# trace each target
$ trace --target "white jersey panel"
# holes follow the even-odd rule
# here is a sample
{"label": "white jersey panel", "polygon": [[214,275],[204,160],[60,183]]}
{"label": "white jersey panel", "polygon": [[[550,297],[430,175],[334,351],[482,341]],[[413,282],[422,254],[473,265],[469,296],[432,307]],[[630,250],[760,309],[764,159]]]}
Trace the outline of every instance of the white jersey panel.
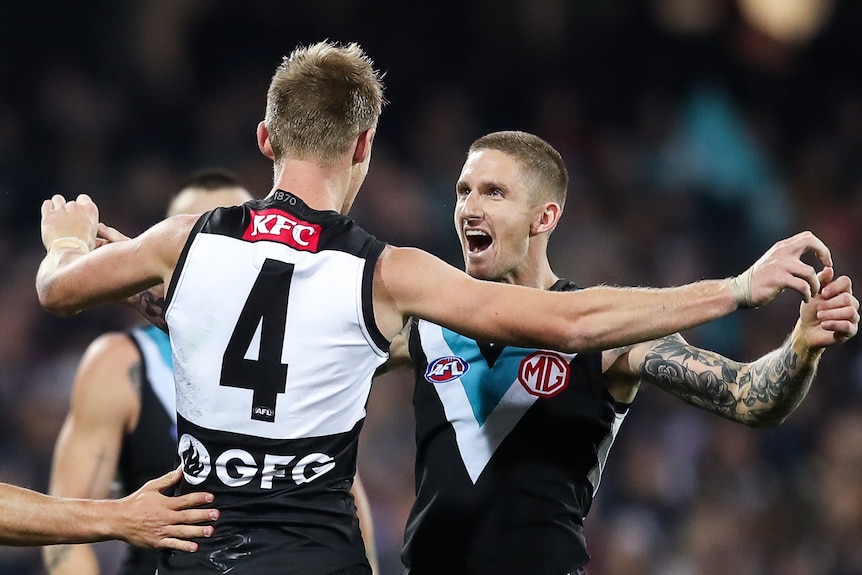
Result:
{"label": "white jersey panel", "polygon": [[[375,345],[368,334],[362,312],[363,259],[342,251],[301,252],[276,242],[246,242],[218,234],[200,233],[195,236],[176,284],[166,316],[172,336],[178,411],[184,418],[202,427],[275,439],[294,439],[348,432],[364,415],[373,372],[388,356]],[[211,358],[222,358],[249,294],[267,258],[293,265],[281,359],[288,369],[283,393],[278,392],[273,422],[251,419],[253,390],[221,385],[221,363]],[[243,356],[256,360],[260,345],[260,325]]]}

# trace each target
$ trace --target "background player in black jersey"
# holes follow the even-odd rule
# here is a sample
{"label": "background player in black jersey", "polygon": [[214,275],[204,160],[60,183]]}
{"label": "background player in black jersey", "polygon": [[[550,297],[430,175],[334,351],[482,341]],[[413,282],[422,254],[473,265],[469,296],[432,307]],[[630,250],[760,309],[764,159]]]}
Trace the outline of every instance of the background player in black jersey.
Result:
{"label": "background player in black jersey", "polygon": [[[348,491],[355,471],[358,436],[373,372],[384,362],[389,341],[400,333],[409,317],[424,318],[479,339],[580,351],[603,349],[659,337],[727,315],[742,305],[763,305],[789,287],[808,300],[822,291],[816,270],[799,258],[813,251],[827,267],[832,265],[828,248],[811,233],[803,233],[773,247],[742,276],[662,289],[596,287],[572,293],[557,293],[477,280],[421,250],[384,245],[366,233],[346,216],[367,173],[377,122],[384,100],[379,74],[359,46],[324,42],[294,50],[277,69],[268,91],[266,115],[257,130],[259,150],[274,163],[274,187],[266,199],[236,208],[221,208],[200,218],[182,215],[160,222],[136,238],[95,249],[99,210],[86,194],[68,202],[59,194],[42,203],[42,238],[47,251],[37,275],[37,292],[44,308],[63,315],[130,296],[158,283],[169,285],[167,315],[175,358],[181,445],[186,462],[181,491],[200,484],[217,490],[222,512],[215,540],[201,541],[203,553],[185,557],[163,553],[159,574],[209,572],[339,574],[370,572]],[[834,325],[847,323],[828,303],[839,289],[829,283],[814,304]]]}
{"label": "background player in black jersey", "polygon": [[[830,284],[834,290],[802,304],[795,328],[780,348],[752,362],[741,363],[689,344],[679,334],[602,352],[573,355],[478,342],[420,320],[410,326],[408,338],[400,337],[391,345],[391,366],[412,356],[416,378],[414,401],[417,430],[417,500],[408,519],[404,557],[410,575],[498,575],[503,574],[562,575],[580,570],[589,560],[582,526],[599,483],[609,448],[642,382],[650,383],[695,406],[751,427],[780,424],[807,395],[823,350],[857,334],[859,305],[847,277],[834,278],[831,267],[820,273],[821,285]],[[468,274],[476,278],[546,290],[576,289],[552,271],[547,252],[549,237],[559,221],[565,203],[568,179],[562,158],[552,146],[530,133],[497,131],[473,142],[457,183],[454,220]],[[836,321],[822,322],[816,309],[822,304]]]}
{"label": "background player in black jersey", "polygon": [[[119,479],[122,492],[132,491],[151,478],[177,467],[174,385],[168,337],[161,329],[150,327],[103,334],[89,345],[78,367],[74,382],[70,409],[56,443],[49,492],[55,496],[102,499],[111,496],[114,481]],[[206,170],[195,174],[184,183],[168,207],[167,216],[182,214],[200,214],[216,207],[241,204],[252,197],[234,174],[223,170]],[[46,571],[52,575],[98,575],[100,568],[97,554],[90,545],[62,545],[44,547],[43,555]],[[125,575],[150,575],[155,571],[159,556],[158,550],[129,548],[121,572]],[[158,300],[150,298],[145,307],[158,307]]]}

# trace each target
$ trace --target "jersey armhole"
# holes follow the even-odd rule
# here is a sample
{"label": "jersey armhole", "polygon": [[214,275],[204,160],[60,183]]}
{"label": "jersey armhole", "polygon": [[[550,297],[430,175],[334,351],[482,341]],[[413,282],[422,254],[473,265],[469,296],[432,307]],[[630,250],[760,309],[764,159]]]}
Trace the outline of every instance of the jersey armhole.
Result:
{"label": "jersey armhole", "polygon": [[382,333],[377,325],[374,314],[373,287],[374,272],[379,258],[385,246],[383,242],[374,240],[369,248],[366,254],[362,280],[361,293],[363,322],[368,335],[382,356],[388,355],[390,342]]}

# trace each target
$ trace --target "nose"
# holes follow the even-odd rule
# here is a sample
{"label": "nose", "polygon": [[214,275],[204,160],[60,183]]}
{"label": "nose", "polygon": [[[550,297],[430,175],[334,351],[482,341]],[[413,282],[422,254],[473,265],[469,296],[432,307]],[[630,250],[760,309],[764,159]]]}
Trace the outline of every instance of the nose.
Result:
{"label": "nose", "polygon": [[475,191],[471,191],[462,199],[460,212],[461,218],[467,220],[482,217],[482,209],[480,195]]}

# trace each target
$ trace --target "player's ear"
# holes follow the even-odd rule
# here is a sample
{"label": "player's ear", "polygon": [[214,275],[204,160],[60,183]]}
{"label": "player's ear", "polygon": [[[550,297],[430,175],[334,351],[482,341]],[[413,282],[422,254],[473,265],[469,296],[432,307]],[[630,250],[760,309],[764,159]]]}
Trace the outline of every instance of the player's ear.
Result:
{"label": "player's ear", "polygon": [[541,209],[537,214],[531,225],[531,235],[537,235],[550,232],[555,228],[558,223],[562,213],[562,208],[555,202],[547,202],[541,205]]}
{"label": "player's ear", "polygon": [[354,149],[353,158],[353,163],[363,163],[371,153],[371,149],[376,132],[376,128],[369,128],[358,135]]}
{"label": "player's ear", "polygon": [[258,123],[257,132],[257,137],[259,148],[263,155],[272,160],[274,160],[274,155],[269,137],[268,129],[263,121]]}

